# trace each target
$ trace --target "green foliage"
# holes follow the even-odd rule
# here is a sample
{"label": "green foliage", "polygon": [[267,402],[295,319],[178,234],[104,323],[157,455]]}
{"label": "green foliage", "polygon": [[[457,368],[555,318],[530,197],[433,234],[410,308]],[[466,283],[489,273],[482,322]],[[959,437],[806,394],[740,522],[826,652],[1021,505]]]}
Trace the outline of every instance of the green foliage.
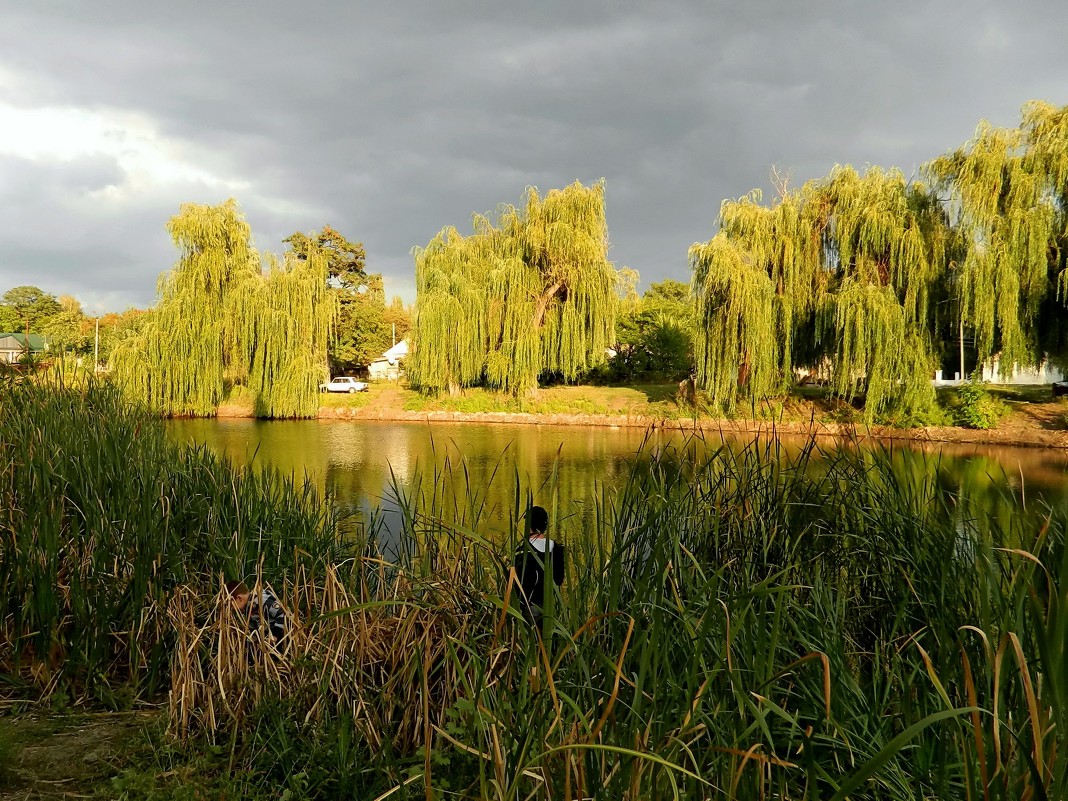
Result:
{"label": "green foliage", "polygon": [[[108,313],[99,318],[99,354],[101,365],[109,364],[112,354],[121,342],[130,339],[135,339],[141,336],[152,315],[152,311],[132,308],[120,313]],[[92,346],[95,350],[95,320],[88,320],[85,329],[87,336],[92,336],[94,341]]]}
{"label": "green foliage", "polygon": [[[758,399],[779,393],[792,382],[794,365],[811,368],[829,362],[834,390],[843,399],[865,394],[868,420],[891,408],[932,406],[934,398],[927,373],[933,369],[933,349],[924,329],[932,287],[945,253],[940,229],[930,221],[938,216],[932,198],[922,186],[907,184],[900,172],[871,168],[863,177],[847,166],[782,197],[769,209],[760,205],[758,191],[736,202],[724,202],[721,212],[721,232],[706,245],[694,245],[690,251],[700,324],[697,346],[698,381],[729,411],[740,397]],[[801,332],[815,333],[815,342],[798,339]]]}
{"label": "green foliage", "polygon": [[337,315],[328,349],[332,374],[350,373],[368,364],[393,345],[394,327],[398,341],[406,336],[411,327],[410,316],[398,297],[386,307],[382,275],[366,273],[363,243],[351,242],[327,225],[321,232],[309,234],[295,233],[285,240],[296,258],[306,262],[315,252],[325,257],[329,283],[337,302]]}
{"label": "green foliage", "polygon": [[394,335],[398,342],[407,336],[411,328],[411,317],[399,297],[395,297],[389,305],[385,305],[383,284],[381,275],[369,274],[358,292],[340,291],[338,315],[330,351],[331,363],[335,366],[334,373],[349,373],[360,367],[365,367],[394,345]]}
{"label": "green foliage", "polygon": [[19,286],[8,290],[0,299],[0,322],[12,327],[0,327],[6,333],[16,332],[23,333],[28,326],[31,333],[39,333],[43,323],[62,308],[55,296],[49,294],[34,286]]}
{"label": "green foliage", "polygon": [[71,689],[75,698],[88,697],[116,706],[124,696],[151,694],[167,687],[173,635],[167,613],[168,603],[179,585],[216,592],[220,576],[239,579],[254,573],[260,560],[270,576],[283,576],[305,563],[336,557],[336,520],[307,486],[300,488],[271,471],[238,469],[203,450],[170,445],[158,420],[125,405],[113,387],[91,383],[82,390],[39,382],[0,384],[0,508],[5,509],[5,524],[0,529],[0,644],[0,674],[9,686]]}
{"label": "green foliage", "polygon": [[694,305],[690,296],[689,285],[669,279],[662,282],[652,284],[642,298],[623,298],[617,318],[615,353],[609,361],[608,372],[612,380],[629,382],[660,379],[678,381],[688,376],[693,366],[693,344],[696,328]]}
{"label": "green foliage", "polygon": [[[594,497],[582,513],[582,537],[568,540],[568,581],[552,598],[542,630],[527,626],[506,591],[509,560],[531,492],[520,476],[494,472],[493,481],[515,486],[515,508],[487,505],[490,488],[460,465],[436,470],[430,481],[392,490],[399,520],[397,561],[344,558],[318,497],[295,494],[292,486],[163,445],[158,421],[122,407],[114,393],[94,386],[81,393],[27,385],[7,389],[0,408],[3,508],[13,516],[0,535],[0,620],[21,659],[0,669],[47,687],[85,687],[76,694],[110,699],[123,684],[166,689],[171,644],[167,603],[180,586],[210,600],[221,573],[243,575],[259,557],[283,595],[332,575],[329,594],[305,595],[322,614],[294,621],[294,645],[274,658],[272,671],[242,673],[241,697],[262,699],[248,717],[216,707],[220,739],[156,740],[153,760],[118,772],[110,797],[172,799],[203,796],[308,798],[453,795],[459,798],[708,798],[715,786],[727,798],[820,798],[892,801],[922,798],[1063,798],[1068,790],[1068,712],[1065,514],[1004,496],[1008,514],[994,516],[951,489],[937,468],[913,473],[895,450],[787,448],[772,439],[727,446],[693,441],[639,454],[623,487]],[[344,592],[357,601],[333,610],[326,597]],[[566,510],[551,508],[551,534],[557,537]],[[439,488],[466,480],[466,491],[454,497]],[[63,656],[52,665],[45,657],[55,646]]]}
{"label": "green foliage", "polygon": [[475,216],[474,233],[465,239],[453,228],[444,229],[424,248],[415,249],[417,297],[413,342],[408,371],[413,383],[429,390],[456,390],[481,383],[519,395],[535,389],[541,372],[557,373],[569,381],[603,361],[614,330],[619,275],[607,258],[608,236],[604,210],[604,184],[584,187],[578,182],[562,190],[551,190],[542,199],[535,188],[529,188],[525,211],[509,206],[502,208],[496,226],[483,216]]}
{"label": "green foliage", "polygon": [[64,296],[60,298],[60,309],[41,324],[41,331],[48,340],[50,350],[59,353],[71,353],[77,355],[86,355],[93,351],[93,338],[86,318],[79,302],[71,296]]}
{"label": "green foliage", "polygon": [[971,380],[963,384],[957,389],[951,410],[957,424],[972,429],[990,429],[995,427],[999,421],[1008,411],[1007,405],[1001,400],[993,396],[979,379],[977,375],[973,375]]}
{"label": "green foliage", "polygon": [[701,326],[696,348],[697,381],[708,391],[713,403],[731,410],[740,392],[756,398],[775,394],[783,384],[781,368],[785,353],[783,340],[779,336],[781,305],[776,303],[775,285],[765,271],[754,266],[721,234],[705,245],[692,247],[690,253],[697,299],[697,315]]}
{"label": "green foliage", "polygon": [[306,261],[314,257],[325,257],[327,274],[332,283],[339,288],[351,292],[356,292],[366,279],[365,268],[366,254],[362,243],[350,241],[328,225],[320,231],[309,234],[295,233],[283,241],[290,246],[292,252],[298,259]]}
{"label": "green foliage", "polygon": [[998,355],[1003,372],[1064,356],[1063,305],[1049,302],[1055,295],[1068,300],[1066,262],[1068,238],[1068,110],[1034,102],[1025,107],[1021,127],[1005,131],[981,123],[974,140],[924,167],[935,187],[907,181],[899,171],[872,167],[862,176],[849,167],[836,167],[828,176],[782,194],[770,207],[761,206],[759,191],[721,206],[719,233],[709,242],[690,249],[698,316],[697,373],[702,386],[729,411],[739,400],[772,396],[792,382],[794,368],[830,369],[834,390],[841,398],[865,397],[865,419],[924,416],[934,407],[929,382],[935,363],[962,326],[974,343],[980,363]]}
{"label": "green foliage", "polygon": [[16,311],[13,307],[0,303],[0,332],[7,333],[13,333],[15,332],[24,333],[25,328]]}
{"label": "green foliage", "polygon": [[119,342],[111,358],[114,376],[130,397],[165,415],[209,416],[215,414],[227,384],[244,383],[254,392],[256,413],[265,417],[311,417],[318,409],[318,385],[326,376],[327,343],[335,312],[334,299],[327,286],[327,256],[310,240],[304,253],[281,260],[270,259],[267,275],[262,272],[259,255],[251,246],[251,230],[232,199],[219,206],[186,205],[167,225],[181,254],[177,266],[160,279],[160,301],[137,335]]}
{"label": "green foliage", "polygon": [[[925,798],[989,798],[1064,797],[1068,771],[1063,755],[1063,576],[1064,513],[1035,513],[1006,497],[1012,513],[997,519],[947,489],[937,470],[911,472],[891,450],[819,453],[812,442],[798,451],[759,440],[731,448],[695,443],[639,455],[624,489],[595,498],[584,513],[581,538],[568,541],[569,578],[540,631],[525,624],[505,594],[510,546],[522,533],[525,488],[518,476],[497,475],[520,496],[503,520],[486,503],[488,488],[459,466],[436,471],[425,491],[395,488],[405,544],[395,565],[405,589],[363,564],[345,586],[367,588],[361,603],[342,607],[352,629],[308,629],[308,637],[338,640],[382,626],[378,651],[312,666],[302,693],[285,681],[257,683],[268,700],[255,717],[235,720],[233,761],[247,784],[319,798],[336,797],[361,780],[376,796],[398,787],[397,795],[454,794],[461,798],[708,798],[709,786],[729,788],[725,798],[848,798],[867,801]],[[467,478],[459,505],[438,488]],[[338,699],[354,685],[362,690],[358,710]],[[422,710],[413,740],[396,733],[412,722],[411,710]],[[485,535],[504,524],[504,547],[494,547]],[[1042,774],[1035,777],[1029,764],[1036,749],[1044,753]],[[380,673],[381,659],[398,661]],[[553,527],[565,512],[552,510]]]}
{"label": "green foliage", "polygon": [[963,147],[932,162],[928,170],[952,196],[966,250],[955,274],[964,324],[974,333],[980,361],[998,353],[1004,375],[1010,375],[1014,363],[1033,365],[1042,359],[1036,347],[1036,315],[1046,295],[1055,289],[1050,277],[1049,251],[1056,233],[1063,232],[1063,216],[1058,226],[1058,193],[1063,199],[1064,185],[1056,183],[1056,166],[1047,164],[1045,158],[1030,152],[1032,144],[1040,144],[1047,155],[1051,146],[1068,153],[1068,136],[1058,143],[1046,136],[1035,137],[1036,130],[1060,111],[1028,107],[1023,129],[998,129],[981,122],[974,139]]}
{"label": "green foliage", "polygon": [[323,379],[327,343],[333,318],[333,299],[327,286],[323,259],[314,256],[304,261],[290,260],[280,263],[272,259],[269,273],[263,278],[258,276],[234,292],[229,312],[237,327],[234,336],[235,348],[243,348],[242,362],[247,365],[247,383],[255,398],[256,416],[269,418],[313,417],[317,414],[319,385]]}

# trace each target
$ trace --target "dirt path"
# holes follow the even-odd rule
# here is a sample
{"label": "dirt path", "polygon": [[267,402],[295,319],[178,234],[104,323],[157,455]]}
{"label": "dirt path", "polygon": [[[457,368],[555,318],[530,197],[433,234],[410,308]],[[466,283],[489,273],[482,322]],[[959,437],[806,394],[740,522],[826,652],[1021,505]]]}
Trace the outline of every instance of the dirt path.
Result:
{"label": "dirt path", "polygon": [[0,783],[0,801],[27,801],[31,799],[64,799],[109,796],[110,781],[119,771],[118,765],[132,744],[138,741],[143,728],[158,713],[150,712],[65,714],[27,715],[15,718],[0,717]]}

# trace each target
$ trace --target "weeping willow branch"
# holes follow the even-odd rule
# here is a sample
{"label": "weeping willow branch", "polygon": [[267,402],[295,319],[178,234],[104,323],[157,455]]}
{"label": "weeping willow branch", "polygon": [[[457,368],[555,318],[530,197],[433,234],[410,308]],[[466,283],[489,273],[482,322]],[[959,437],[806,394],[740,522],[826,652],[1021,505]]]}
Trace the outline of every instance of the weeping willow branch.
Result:
{"label": "weeping willow branch", "polygon": [[1001,373],[1010,375],[1014,364],[1034,365],[1043,358],[1037,346],[1036,320],[1040,307],[1051,288],[1049,250],[1056,234],[1059,202],[1063,235],[1064,176],[1068,159],[1068,131],[1064,111],[1034,103],[1026,109],[1023,129],[999,129],[981,122],[974,139],[961,148],[933,161],[927,168],[942,189],[949,192],[967,250],[957,275],[961,320],[973,333],[980,361],[999,353]]}
{"label": "weeping willow branch", "polygon": [[[888,409],[918,409],[932,400],[929,378],[936,360],[935,345],[950,307],[956,323],[972,332],[980,362],[999,354],[1002,373],[1011,373],[1014,364],[1035,365],[1047,356],[1039,345],[1039,331],[1055,328],[1065,314],[1045,301],[1054,295],[1068,302],[1068,109],[1035,102],[1026,106],[1019,129],[999,129],[982,122],[972,142],[924,166],[935,187],[905,180],[901,172],[872,167],[862,176],[850,167],[836,167],[828,176],[789,193],[783,183],[781,197],[769,207],[762,206],[759,192],[722,205],[717,237],[689,249],[700,327],[697,343],[699,382],[728,409],[742,397],[759,398],[788,384],[794,367],[830,368],[834,392],[843,397],[865,396],[868,418]],[[942,298],[943,312],[932,309],[932,298]]]}
{"label": "weeping willow branch", "polygon": [[228,385],[247,385],[253,396],[256,414],[265,417],[311,417],[318,412],[318,384],[325,375],[326,345],[336,309],[327,287],[327,259],[320,249],[312,248],[310,254],[297,259],[290,254],[282,265],[271,259],[269,273],[262,273],[259,255],[251,246],[251,231],[234,200],[218,206],[185,205],[167,226],[181,255],[174,269],[160,277],[160,300],[141,336],[122,343],[113,356],[115,378],[127,393],[162,414],[176,416],[209,416],[215,414]]}
{"label": "weeping willow branch", "polygon": [[607,258],[608,243],[603,182],[587,188],[577,182],[562,190],[551,190],[543,198],[531,187],[524,210],[504,206],[495,225],[484,217],[475,216],[473,234],[465,238],[452,228],[443,229],[425,248],[415,248],[417,296],[412,352],[409,361],[409,374],[415,384],[429,390],[455,390],[480,383],[519,394],[536,388],[539,374],[555,371],[570,380],[603,361],[614,334],[619,275]]}
{"label": "weeping willow branch", "polygon": [[[834,391],[844,397],[866,393],[869,416],[905,401],[920,402],[927,372],[902,372],[896,349],[908,331],[925,329],[932,289],[945,265],[945,242],[936,201],[924,186],[908,184],[900,172],[871,168],[863,177],[849,167],[836,167],[826,179],[811,182],[779,198],[771,207],[761,206],[759,192],[722,204],[719,232],[713,240],[689,249],[699,323],[697,379],[717,403],[731,411],[740,397],[755,400],[780,392],[790,383],[794,367],[831,366]],[[934,364],[929,338],[918,336],[909,341],[910,366]],[[814,341],[797,342],[799,331],[807,331]]]}

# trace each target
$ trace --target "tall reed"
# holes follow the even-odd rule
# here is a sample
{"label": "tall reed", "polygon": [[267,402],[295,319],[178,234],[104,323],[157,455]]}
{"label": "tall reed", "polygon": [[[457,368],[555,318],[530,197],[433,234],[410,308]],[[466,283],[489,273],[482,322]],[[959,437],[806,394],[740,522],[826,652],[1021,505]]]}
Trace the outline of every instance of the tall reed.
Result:
{"label": "tall reed", "polygon": [[[488,492],[458,463],[434,473],[426,491],[396,491],[407,547],[389,564],[367,557],[346,564],[347,578],[328,572],[321,583],[297,581],[284,592],[313,614],[295,613],[292,644],[235,685],[212,662],[212,634],[200,645],[202,680],[189,684],[193,707],[223,708],[223,688],[256,683],[321,740],[346,720],[359,747],[345,769],[319,775],[321,792],[359,786],[404,797],[450,791],[477,798],[1060,798],[1064,790],[1062,750],[1062,608],[1063,516],[1020,508],[1009,518],[989,518],[930,478],[904,473],[890,451],[819,453],[812,443],[799,454],[786,454],[775,440],[758,440],[740,448],[680,447],[638,458],[626,487],[601,493],[587,516],[585,537],[571,540],[571,576],[539,631],[519,616],[506,558],[521,533],[530,490],[502,472],[494,480],[514,482],[504,546],[480,524]],[[181,733],[234,731],[247,725],[253,704],[222,721],[183,721]],[[306,764],[274,751],[265,770],[281,784]],[[268,664],[291,670],[285,682],[270,680]],[[216,621],[224,620],[226,600],[215,598]]]}
{"label": "tall reed", "polygon": [[167,617],[167,604],[179,585],[203,591],[225,579],[251,575],[259,562],[272,575],[287,575],[304,563],[333,563],[341,557],[338,519],[311,491],[271,471],[238,471],[202,448],[186,449],[169,444],[159,421],[124,404],[112,388],[89,382],[73,388],[60,381],[6,382],[0,388],[0,667],[13,686],[46,694],[59,687],[112,703],[165,688],[174,634]]}
{"label": "tall reed", "polygon": [[[450,461],[410,488],[393,487],[401,532],[370,530],[340,550],[337,522],[321,501],[278,478],[233,470],[204,453],[167,449],[154,422],[115,405],[107,391],[10,390],[0,412],[5,539],[0,557],[7,664],[47,689],[48,648],[57,643],[77,659],[60,661],[63,676],[82,675],[86,688],[170,686],[170,733],[195,753],[208,740],[227,745],[226,769],[244,795],[394,798],[479,798],[1058,799],[1068,796],[1065,758],[1065,514],[1005,498],[1014,513],[990,515],[928,474],[909,474],[890,450],[785,451],[773,437],[733,448],[693,442],[639,453],[622,488],[601,487],[568,529],[569,577],[537,629],[520,615],[509,565],[532,496],[554,497],[552,482],[535,489],[503,469],[492,475],[508,492],[492,492],[458,461]],[[219,585],[226,573],[271,586],[287,611],[290,629],[281,644],[248,627]],[[510,509],[489,508],[490,496],[511,498]]]}

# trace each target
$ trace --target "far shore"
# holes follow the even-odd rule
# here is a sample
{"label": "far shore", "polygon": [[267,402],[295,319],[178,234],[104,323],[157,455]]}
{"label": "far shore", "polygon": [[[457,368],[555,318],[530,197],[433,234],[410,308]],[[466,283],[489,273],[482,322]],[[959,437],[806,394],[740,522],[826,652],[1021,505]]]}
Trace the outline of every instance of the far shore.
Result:
{"label": "far shore", "polygon": [[[1009,401],[1010,413],[992,430],[976,430],[951,426],[925,427],[906,429],[822,420],[815,405],[805,414],[805,408],[791,408],[788,415],[794,419],[771,416],[766,419],[714,419],[640,413],[643,408],[658,405],[653,403],[628,402],[622,413],[610,413],[611,406],[623,403],[616,397],[629,390],[586,387],[556,388],[557,398],[552,405],[566,407],[570,395],[588,404],[590,396],[599,393],[598,401],[607,407],[605,412],[583,412],[461,411],[445,409],[413,409],[404,407],[415,394],[395,387],[377,387],[374,392],[358,396],[331,397],[325,400],[318,413],[319,421],[368,421],[422,423],[457,423],[631,428],[714,432],[735,435],[778,433],[793,436],[812,436],[826,438],[897,440],[915,442],[976,444],[1061,449],[1068,449],[1067,406],[1057,401]],[[227,404],[219,407],[218,418],[252,418],[252,408],[244,404]],[[660,403],[658,410],[672,411]]]}

